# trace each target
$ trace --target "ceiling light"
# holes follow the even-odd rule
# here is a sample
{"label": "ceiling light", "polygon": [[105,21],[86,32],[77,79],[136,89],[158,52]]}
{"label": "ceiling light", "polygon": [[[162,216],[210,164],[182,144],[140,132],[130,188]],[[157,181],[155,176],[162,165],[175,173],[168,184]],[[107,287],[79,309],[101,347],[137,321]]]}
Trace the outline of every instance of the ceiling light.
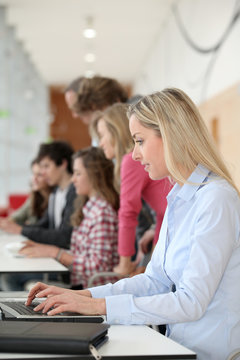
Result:
{"label": "ceiling light", "polygon": [[86,54],[85,54],[84,58],[86,62],[91,63],[95,62],[96,58],[96,57],[94,53],[88,53]]}
{"label": "ceiling light", "polygon": [[89,16],[86,19],[86,26],[83,32],[84,37],[90,39],[95,38],[96,36],[96,30],[94,29],[93,22],[93,17]]}
{"label": "ceiling light", "polygon": [[96,31],[94,29],[90,28],[86,28],[83,32],[84,37],[90,39],[91,39],[96,37]]}

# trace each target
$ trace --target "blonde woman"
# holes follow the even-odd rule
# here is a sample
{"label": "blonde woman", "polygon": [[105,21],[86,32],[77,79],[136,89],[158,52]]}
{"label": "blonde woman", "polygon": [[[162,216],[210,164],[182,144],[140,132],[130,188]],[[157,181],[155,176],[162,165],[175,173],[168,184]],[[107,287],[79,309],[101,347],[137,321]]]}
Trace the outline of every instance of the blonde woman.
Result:
{"label": "blonde woman", "polygon": [[[240,276],[240,202],[239,193],[223,161],[220,156],[196,107],[190,99],[183,91],[176,89],[166,89],[160,92],[147,96],[129,110],[130,130],[135,142],[133,158],[141,163],[152,179],[159,179],[169,175],[177,182],[168,196],[168,204],[158,242],[154,250],[152,258],[144,274],[103,286],[73,293],[65,293],[64,289],[48,287],[44,284],[37,284],[29,294],[28,305],[36,292],[39,297],[52,295],[37,308],[52,315],[65,310],[77,311],[81,313],[106,314],[108,323],[137,324],[160,324],[167,323],[167,336],[196,352],[198,360],[224,360],[239,347],[240,331],[240,289],[238,285]],[[51,306],[57,306],[54,310],[50,311]]]}
{"label": "blonde woman", "polygon": [[[135,253],[135,245],[136,229],[138,222],[138,216],[142,208],[142,198],[156,213],[156,229],[147,231],[144,237],[148,235],[147,240],[153,240],[154,245],[156,244],[167,204],[166,197],[171,187],[168,178],[162,179],[156,182],[151,180],[141,165],[133,160],[131,151],[133,148],[133,142],[129,128],[129,121],[127,117],[127,112],[128,106],[124,104],[119,103],[111,106],[96,118],[93,124],[99,139],[99,145],[103,150],[107,159],[114,159],[115,167],[115,186],[120,192],[119,226],[118,239],[118,250],[120,257],[119,265],[114,268],[115,272],[126,275],[132,272],[137,264],[131,262],[131,258]],[[139,224],[141,227],[142,223],[140,220]]]}
{"label": "blonde woman", "polygon": [[[99,111],[96,115],[93,121],[91,128],[91,132],[93,136],[98,138],[99,142],[99,146],[102,147],[106,157],[109,159],[114,159],[114,166],[115,186],[117,191],[120,192],[120,174],[122,161],[125,155],[129,153],[133,150],[134,144],[131,134],[129,130],[129,121],[127,116],[127,112],[129,105],[121,103],[117,103],[111,106],[110,106],[103,112]],[[102,127],[98,125],[104,123],[105,126],[103,130],[99,131]],[[105,132],[105,128],[107,129]]]}

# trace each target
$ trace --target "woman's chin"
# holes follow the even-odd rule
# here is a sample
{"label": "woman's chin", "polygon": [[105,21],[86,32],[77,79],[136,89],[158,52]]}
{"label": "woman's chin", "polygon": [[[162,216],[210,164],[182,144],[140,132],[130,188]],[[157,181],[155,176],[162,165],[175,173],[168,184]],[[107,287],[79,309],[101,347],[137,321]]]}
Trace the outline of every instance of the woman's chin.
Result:
{"label": "woman's chin", "polygon": [[155,180],[159,180],[157,179],[156,178],[151,172],[148,172],[148,174],[150,178],[150,179]]}
{"label": "woman's chin", "polygon": [[155,175],[150,172],[148,172],[149,176],[150,179],[153,180],[160,180],[164,177],[158,176],[155,174]]}

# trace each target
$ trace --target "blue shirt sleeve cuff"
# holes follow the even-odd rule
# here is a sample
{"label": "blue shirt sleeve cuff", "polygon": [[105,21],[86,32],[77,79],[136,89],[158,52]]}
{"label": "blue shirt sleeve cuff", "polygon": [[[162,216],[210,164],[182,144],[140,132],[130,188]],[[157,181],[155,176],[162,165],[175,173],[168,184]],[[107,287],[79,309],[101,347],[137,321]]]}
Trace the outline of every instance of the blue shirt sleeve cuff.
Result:
{"label": "blue shirt sleeve cuff", "polygon": [[108,296],[106,298],[106,310],[107,316],[106,314],[107,323],[112,324],[122,324],[127,325],[131,324],[132,313],[131,308],[132,299],[132,295],[126,294],[122,294],[124,295]]}

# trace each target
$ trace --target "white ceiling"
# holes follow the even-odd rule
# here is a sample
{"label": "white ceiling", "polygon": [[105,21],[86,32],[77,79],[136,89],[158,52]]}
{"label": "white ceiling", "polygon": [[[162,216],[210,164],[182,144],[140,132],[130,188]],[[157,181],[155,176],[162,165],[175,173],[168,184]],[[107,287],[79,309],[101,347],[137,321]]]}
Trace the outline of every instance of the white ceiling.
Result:
{"label": "white ceiling", "polygon": [[[66,84],[78,76],[83,75],[88,68],[98,74],[116,78],[122,82],[128,84],[132,83],[141,69],[148,54],[160,33],[164,20],[169,13],[172,0],[0,0],[0,4],[6,5],[7,24],[15,26],[17,38],[23,41],[24,47],[30,55],[32,60],[43,78],[48,84]],[[82,33],[86,23],[86,16],[93,16],[97,37],[93,40],[84,39]],[[88,66],[84,60],[84,54],[88,51],[93,51],[96,55],[96,62],[92,65]]]}

